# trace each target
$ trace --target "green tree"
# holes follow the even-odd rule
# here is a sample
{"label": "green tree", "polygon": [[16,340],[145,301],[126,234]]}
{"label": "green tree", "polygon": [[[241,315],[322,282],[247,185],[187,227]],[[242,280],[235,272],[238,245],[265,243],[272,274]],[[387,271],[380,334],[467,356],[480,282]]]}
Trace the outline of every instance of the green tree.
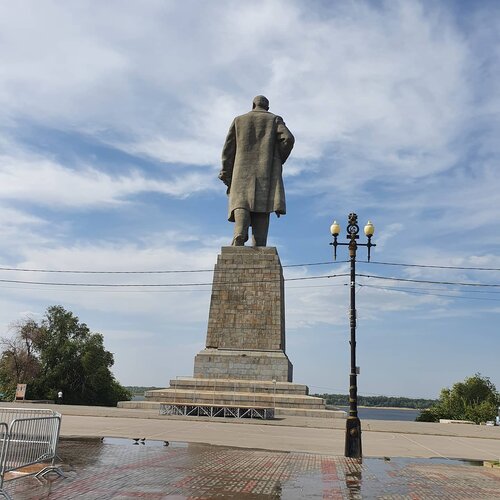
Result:
{"label": "green tree", "polygon": [[127,400],[131,398],[130,393],[117,382],[110,370],[114,363],[113,354],[105,349],[103,335],[91,332],[85,323],[81,323],[76,315],[60,306],[52,306],[47,309],[45,317],[40,324],[30,319],[19,325],[12,342],[20,346],[19,352],[26,354],[26,349],[22,344],[23,332],[29,332],[30,354],[36,360],[37,370],[29,374],[24,374],[21,379],[19,373],[13,370],[12,349],[5,349],[0,360],[0,379],[6,387],[13,386],[20,381],[28,384],[28,398],[55,399],[57,392],[62,390],[65,403],[114,406],[120,400]]}
{"label": "green tree", "polygon": [[34,341],[37,337],[38,333],[38,325],[31,319],[26,320],[12,325],[11,329],[15,331],[15,335],[10,337],[4,337],[0,338],[0,344],[3,348],[0,358],[0,391],[5,399],[11,400],[14,399],[16,384],[31,381],[37,377],[40,371],[40,363],[35,353]]}
{"label": "green tree", "polygon": [[[358,405],[372,407],[386,407],[409,408],[422,409],[427,408],[435,403],[436,400],[417,398],[410,398],[394,396],[364,396],[358,395]],[[327,405],[340,406],[349,406],[349,394],[312,394],[315,396],[325,398]]]}
{"label": "green tree", "polygon": [[497,408],[500,403],[500,395],[489,378],[477,373],[475,375],[453,385],[452,389],[446,388],[442,389],[439,401],[429,409],[422,411],[416,421],[435,422],[440,419],[469,420],[479,424],[479,423],[494,419],[497,412]]}

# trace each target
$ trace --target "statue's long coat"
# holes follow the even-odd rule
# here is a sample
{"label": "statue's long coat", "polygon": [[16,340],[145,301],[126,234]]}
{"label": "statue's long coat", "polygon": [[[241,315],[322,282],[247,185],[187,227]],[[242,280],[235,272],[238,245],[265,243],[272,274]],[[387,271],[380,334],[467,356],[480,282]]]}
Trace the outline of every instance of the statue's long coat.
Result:
{"label": "statue's long coat", "polygon": [[285,195],[282,174],[282,167],[293,148],[294,138],[281,117],[260,109],[255,109],[250,112],[235,118],[229,130],[222,154],[222,166],[221,177],[228,181],[229,207],[229,221],[234,221],[234,210],[239,207],[252,212],[270,213],[275,211],[278,216],[286,213]]}

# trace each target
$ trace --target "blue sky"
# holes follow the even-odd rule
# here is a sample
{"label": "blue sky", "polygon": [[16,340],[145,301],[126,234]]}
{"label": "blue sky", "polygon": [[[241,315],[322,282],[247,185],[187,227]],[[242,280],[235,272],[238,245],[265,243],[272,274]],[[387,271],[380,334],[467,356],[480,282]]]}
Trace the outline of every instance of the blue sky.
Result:
{"label": "blue sky", "polygon": [[[500,133],[500,5],[490,1],[460,2],[376,1],[372,2],[240,1],[47,2],[3,2],[0,6],[0,106],[0,267],[63,270],[135,271],[212,269],[221,246],[229,244],[233,227],[226,220],[227,203],[224,185],[217,179],[222,145],[233,116],[249,111],[253,95],[264,94],[295,135],[297,144],[284,168],[288,215],[271,221],[269,245],[277,246],[283,265],[332,261],[329,227],[334,217],[345,227],[348,212],[356,211],[362,224],[370,218],[376,226],[374,261],[446,266],[500,268],[498,224]],[[387,281],[359,277],[358,301],[359,393],[435,397],[442,388],[480,371],[500,387],[499,336],[500,289]],[[204,345],[210,296],[209,287],[169,288],[93,288],[0,282],[0,326],[6,336],[11,324],[28,315],[39,320],[48,306],[60,303],[104,335],[106,347],[115,354],[115,375],[124,384],[165,386],[172,377],[192,374],[194,356]],[[308,384],[313,392],[347,392],[349,364],[348,290],[345,278],[286,282],[287,352],[294,366],[294,381]],[[0,271],[0,279],[73,283],[210,283],[211,273],[144,275],[85,275]],[[359,264],[359,273],[419,280],[500,284],[500,272]],[[284,268],[287,279],[346,272],[346,263]],[[345,249],[339,249],[339,261],[348,258]]]}

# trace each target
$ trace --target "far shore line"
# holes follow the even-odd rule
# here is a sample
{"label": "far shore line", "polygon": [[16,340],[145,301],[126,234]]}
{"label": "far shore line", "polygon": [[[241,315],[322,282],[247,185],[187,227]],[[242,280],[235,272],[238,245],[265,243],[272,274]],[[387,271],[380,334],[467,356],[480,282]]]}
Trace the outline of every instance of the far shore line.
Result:
{"label": "far shore line", "polygon": [[[398,410],[402,410],[423,411],[429,408],[422,409],[418,408],[402,407],[397,407],[375,406],[371,406],[359,405],[356,407],[360,408],[369,409],[377,409]],[[348,403],[345,405],[329,405],[327,406],[342,407],[349,407]]]}

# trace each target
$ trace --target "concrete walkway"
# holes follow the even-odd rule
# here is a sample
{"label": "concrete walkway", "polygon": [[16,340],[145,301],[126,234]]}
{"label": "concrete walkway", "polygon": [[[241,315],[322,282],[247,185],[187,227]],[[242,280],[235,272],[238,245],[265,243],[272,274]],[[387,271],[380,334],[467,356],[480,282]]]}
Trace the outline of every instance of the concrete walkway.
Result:
{"label": "concrete walkway", "polygon": [[[272,421],[200,418],[194,417],[165,417],[152,410],[144,410],[58,405],[43,405],[43,408],[51,408],[63,414],[61,438],[80,437],[100,437],[144,438],[152,440],[208,444],[267,450],[315,453],[343,456],[345,421],[335,419],[290,417]],[[365,457],[388,457],[453,458],[475,460],[498,460],[500,456],[500,427],[492,427],[457,424],[443,424],[366,420],[362,422],[363,434],[363,453]],[[0,403],[0,407],[40,408],[40,405]]]}

